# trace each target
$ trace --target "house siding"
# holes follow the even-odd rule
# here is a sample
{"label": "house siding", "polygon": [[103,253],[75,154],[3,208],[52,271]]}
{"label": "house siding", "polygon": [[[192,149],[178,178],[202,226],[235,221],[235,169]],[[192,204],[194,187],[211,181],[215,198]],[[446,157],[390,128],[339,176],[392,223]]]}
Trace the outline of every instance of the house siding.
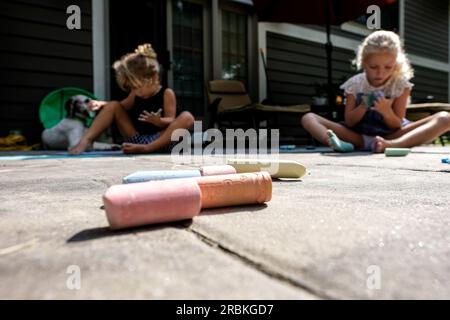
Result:
{"label": "house siding", "polygon": [[[42,0],[38,2],[29,0],[0,0],[0,58],[0,136],[6,136],[10,130],[19,129],[28,139],[29,144],[39,142],[42,129],[38,114],[40,102],[47,94],[55,89],[67,86],[73,86],[92,91],[93,83],[91,8],[91,0]],[[67,7],[74,4],[81,8],[82,16],[82,29],[70,31],[66,26],[66,21],[69,16],[66,12]]]}
{"label": "house siding", "polygon": [[[274,102],[285,104],[294,104],[311,103],[311,99],[315,92],[314,84],[318,83],[325,84],[327,81],[327,74],[326,53],[324,45],[291,37],[270,32],[267,32],[267,68]],[[332,57],[333,82],[337,84],[341,83],[356,72],[352,66],[351,62],[354,57],[354,51],[348,50],[334,47]]]}
{"label": "house siding", "polygon": [[405,46],[408,53],[426,57],[444,62],[448,62],[449,58],[448,54],[449,42],[449,2],[440,0],[405,0]]}
{"label": "house siding", "polygon": [[[440,0],[405,0],[405,28],[404,32],[405,36],[405,48],[407,53],[415,55],[440,62],[449,63],[448,49],[449,47],[449,2]],[[448,72],[425,67],[421,66],[413,65],[415,72],[415,77],[411,80],[415,85],[412,94],[412,102],[421,102],[426,101],[426,97],[430,96],[434,97],[434,101],[448,102],[449,98],[448,93]]]}
{"label": "house siding", "polygon": [[428,96],[432,96],[434,101],[444,102],[448,102],[448,72],[444,72],[418,66],[413,66],[415,72],[415,76],[411,81],[414,85],[411,96],[412,96],[412,103],[426,102]]}
{"label": "house siding", "polygon": [[[350,39],[358,41],[360,41],[365,37],[362,35],[351,32],[346,31],[344,30],[339,26],[331,26],[330,29],[331,35],[344,37]],[[301,25],[303,26],[313,30],[324,32],[326,32],[326,28],[325,26],[305,25]]]}

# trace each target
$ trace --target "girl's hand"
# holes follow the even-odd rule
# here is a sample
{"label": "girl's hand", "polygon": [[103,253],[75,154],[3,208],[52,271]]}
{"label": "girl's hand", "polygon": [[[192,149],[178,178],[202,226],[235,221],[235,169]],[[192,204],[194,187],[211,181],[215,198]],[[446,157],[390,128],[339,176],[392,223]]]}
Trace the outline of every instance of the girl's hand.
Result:
{"label": "girl's hand", "polygon": [[373,109],[383,115],[388,113],[392,113],[392,108],[393,100],[395,99],[387,99],[384,97],[380,97],[374,102],[374,106]]}
{"label": "girl's hand", "polygon": [[90,100],[89,104],[88,102],[89,111],[97,111],[101,109],[106,103],[105,101],[91,100]]}
{"label": "girl's hand", "polygon": [[144,122],[146,122],[151,124],[156,125],[160,124],[161,117],[155,113],[149,113],[148,111],[144,110],[142,114],[139,116],[138,120]]}

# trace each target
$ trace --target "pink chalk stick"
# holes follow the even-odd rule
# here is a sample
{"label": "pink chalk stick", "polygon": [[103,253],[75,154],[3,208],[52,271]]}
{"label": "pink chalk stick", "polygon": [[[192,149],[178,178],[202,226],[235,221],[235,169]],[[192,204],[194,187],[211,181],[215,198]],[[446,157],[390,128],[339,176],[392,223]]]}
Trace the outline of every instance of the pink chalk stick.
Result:
{"label": "pink chalk stick", "polygon": [[199,214],[201,207],[201,192],[198,183],[193,179],[184,179],[182,184],[179,180],[173,180],[155,181],[140,183],[111,186],[103,196],[103,200],[108,221],[112,229],[121,229],[143,225],[190,219]]}
{"label": "pink chalk stick", "polygon": [[235,168],[233,166],[229,165],[218,165],[212,166],[205,166],[200,168],[200,172],[202,176],[214,176],[218,175],[235,174],[237,173]]}
{"label": "pink chalk stick", "polygon": [[260,204],[270,201],[272,196],[272,180],[270,174],[266,172],[259,172],[255,173],[233,174],[218,176],[212,176],[195,178],[199,185],[202,195],[202,209],[253,204]]}

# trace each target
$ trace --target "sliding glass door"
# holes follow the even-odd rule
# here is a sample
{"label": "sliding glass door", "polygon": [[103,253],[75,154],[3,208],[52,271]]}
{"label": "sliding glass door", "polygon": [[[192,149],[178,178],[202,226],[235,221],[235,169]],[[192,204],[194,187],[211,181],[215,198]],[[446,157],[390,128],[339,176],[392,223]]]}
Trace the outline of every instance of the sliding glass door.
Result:
{"label": "sliding glass door", "polygon": [[172,59],[173,79],[173,84],[177,97],[179,111],[186,110],[197,116],[204,116],[205,95],[204,94],[205,73],[204,18],[205,5],[200,2],[194,2],[178,0],[172,0],[172,23],[173,55]]}

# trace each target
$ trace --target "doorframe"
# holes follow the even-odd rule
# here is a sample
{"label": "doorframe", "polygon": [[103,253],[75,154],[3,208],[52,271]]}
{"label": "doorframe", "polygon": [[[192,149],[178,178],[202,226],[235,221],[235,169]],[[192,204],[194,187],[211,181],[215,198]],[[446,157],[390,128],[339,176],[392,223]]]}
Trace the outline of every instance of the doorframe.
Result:
{"label": "doorframe", "polygon": [[247,72],[248,88],[246,88],[252,100],[258,100],[259,95],[258,94],[259,89],[258,80],[258,62],[261,58],[259,54],[258,43],[258,38],[257,34],[258,30],[258,23],[256,14],[250,12],[249,8],[252,4],[248,1],[244,0],[224,1],[217,0],[220,5],[218,9],[218,21],[217,25],[220,42],[218,49],[217,54],[220,59],[217,59],[218,76],[217,80],[222,78],[222,53],[222,12],[225,11],[231,12],[242,15],[246,17],[246,28],[247,48],[246,52],[247,58]]}
{"label": "doorframe", "polygon": [[110,79],[111,75],[110,68],[110,43],[109,38],[110,34],[109,25],[109,0],[91,0],[92,8],[92,43],[93,65],[93,87],[94,93],[98,99],[107,100],[111,99]]}

